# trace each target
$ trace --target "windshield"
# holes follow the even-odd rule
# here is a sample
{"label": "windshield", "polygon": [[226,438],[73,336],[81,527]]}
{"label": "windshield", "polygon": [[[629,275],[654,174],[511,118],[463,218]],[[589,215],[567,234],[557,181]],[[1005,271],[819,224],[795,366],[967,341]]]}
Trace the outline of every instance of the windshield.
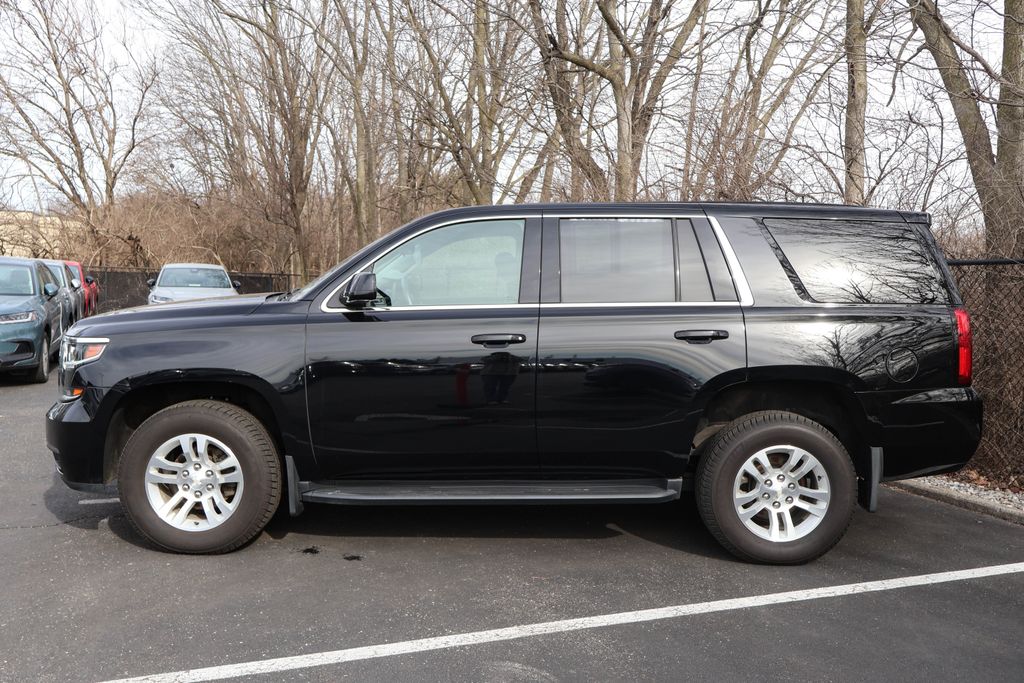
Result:
{"label": "windshield", "polygon": [[232,286],[227,274],[223,269],[212,267],[175,267],[162,269],[157,286],[164,287],[227,288]]}
{"label": "windshield", "polygon": [[64,269],[60,265],[50,264],[45,264],[48,270],[52,273],[54,277],[60,285],[65,286],[68,284],[65,278]]}
{"label": "windshield", "polygon": [[30,295],[34,294],[34,286],[30,268],[19,265],[10,265],[0,264],[0,295]]}

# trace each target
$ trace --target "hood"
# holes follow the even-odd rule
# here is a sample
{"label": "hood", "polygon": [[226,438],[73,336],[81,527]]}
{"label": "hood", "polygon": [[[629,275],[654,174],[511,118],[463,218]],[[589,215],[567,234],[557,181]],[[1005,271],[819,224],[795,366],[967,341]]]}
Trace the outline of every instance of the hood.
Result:
{"label": "hood", "polygon": [[0,294],[0,314],[10,313],[35,309],[36,295],[9,294]]}
{"label": "hood", "polygon": [[175,301],[184,301],[198,299],[203,299],[221,297],[234,297],[239,295],[234,289],[228,288],[181,287],[168,287],[156,286],[150,291],[150,295],[165,297]]}
{"label": "hood", "polygon": [[122,331],[131,332],[136,325],[172,329],[180,324],[187,325],[195,324],[196,319],[243,316],[253,312],[266,300],[266,294],[241,295],[218,298],[212,298],[134,307],[119,310],[83,319],[76,323],[68,333],[73,336],[104,336]]}

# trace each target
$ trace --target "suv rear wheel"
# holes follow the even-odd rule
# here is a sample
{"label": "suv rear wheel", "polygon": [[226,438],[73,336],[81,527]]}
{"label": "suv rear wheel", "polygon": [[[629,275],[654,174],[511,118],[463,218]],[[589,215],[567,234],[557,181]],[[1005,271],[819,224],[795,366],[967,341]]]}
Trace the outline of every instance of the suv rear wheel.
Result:
{"label": "suv rear wheel", "polygon": [[724,547],[742,559],[766,563],[791,564],[806,562],[823,554],[839,541],[850,523],[856,498],[856,474],[847,451],[834,435],[821,425],[800,415],[779,411],[764,411],[743,416],[720,430],[709,442],[697,472],[696,496],[700,513],[709,530]]}
{"label": "suv rear wheel", "polygon": [[280,501],[281,487],[281,470],[275,444],[265,428],[253,415],[231,404],[206,399],[180,403],[159,411],[142,423],[127,442],[119,464],[118,483],[121,500],[130,521],[144,537],[165,549],[188,553],[217,553],[230,551],[246,543],[260,532],[273,515]]}

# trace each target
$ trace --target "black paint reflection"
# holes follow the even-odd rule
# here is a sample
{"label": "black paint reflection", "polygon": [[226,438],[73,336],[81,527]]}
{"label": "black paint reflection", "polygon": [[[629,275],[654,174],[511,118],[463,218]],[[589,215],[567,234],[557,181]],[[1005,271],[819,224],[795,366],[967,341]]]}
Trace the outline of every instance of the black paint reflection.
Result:
{"label": "black paint reflection", "polygon": [[825,303],[928,304],[949,302],[949,297],[933,256],[912,225],[904,223],[867,221],[781,219],[765,219],[769,239],[784,257],[780,259],[799,292],[814,301]]}
{"label": "black paint reflection", "polygon": [[[310,421],[318,462],[328,477],[389,477],[502,476],[516,472],[536,475],[538,462],[535,436],[533,363],[531,353],[535,347],[536,317],[496,310],[492,312],[383,311],[317,319],[307,328],[307,352],[311,371],[308,387]],[[489,348],[470,342],[474,334],[513,333],[527,336],[527,343],[506,348]]]}
{"label": "black paint reflection", "polygon": [[488,405],[508,404],[509,393],[512,386],[519,374],[522,362],[521,358],[507,352],[495,352],[485,358],[480,373],[482,380],[485,398]]}
{"label": "black paint reflection", "polygon": [[[739,308],[675,307],[664,310],[595,313],[565,309],[542,313],[540,328],[537,409],[537,431],[543,469],[555,474],[602,473],[607,475],[654,476],[684,470],[691,443],[690,420],[694,399],[709,383],[735,381],[745,374],[744,328]],[[730,337],[707,344],[689,344],[674,337],[676,331],[688,329],[726,329]]]}

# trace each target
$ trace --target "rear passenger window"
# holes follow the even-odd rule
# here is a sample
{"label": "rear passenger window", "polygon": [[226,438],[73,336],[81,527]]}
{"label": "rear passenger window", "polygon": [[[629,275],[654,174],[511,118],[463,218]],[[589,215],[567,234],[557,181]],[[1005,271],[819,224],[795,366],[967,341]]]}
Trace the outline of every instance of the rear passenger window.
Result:
{"label": "rear passenger window", "polygon": [[561,292],[563,302],[574,303],[613,302],[672,302],[676,300],[674,253],[671,219],[563,219],[560,223]]}
{"label": "rear passenger window", "polygon": [[948,293],[933,257],[913,227],[904,223],[865,221],[786,219],[766,219],[764,223],[809,294],[815,301],[825,303],[949,303]]}
{"label": "rear passenger window", "polygon": [[677,253],[679,266],[680,284],[680,300],[686,302],[705,302],[714,300],[705,261],[697,241],[692,224],[689,220],[677,220]]}
{"label": "rear passenger window", "polygon": [[708,221],[695,221],[694,230],[701,245],[702,253],[707,269],[707,274],[710,278],[715,300],[720,301],[734,301],[738,299],[733,281],[721,248]]}
{"label": "rear passenger window", "polygon": [[561,302],[566,303],[616,303],[639,302],[712,301],[713,297],[703,256],[690,221],[682,219],[676,221],[675,231],[672,218],[596,219],[562,219],[559,224],[561,287]]}

